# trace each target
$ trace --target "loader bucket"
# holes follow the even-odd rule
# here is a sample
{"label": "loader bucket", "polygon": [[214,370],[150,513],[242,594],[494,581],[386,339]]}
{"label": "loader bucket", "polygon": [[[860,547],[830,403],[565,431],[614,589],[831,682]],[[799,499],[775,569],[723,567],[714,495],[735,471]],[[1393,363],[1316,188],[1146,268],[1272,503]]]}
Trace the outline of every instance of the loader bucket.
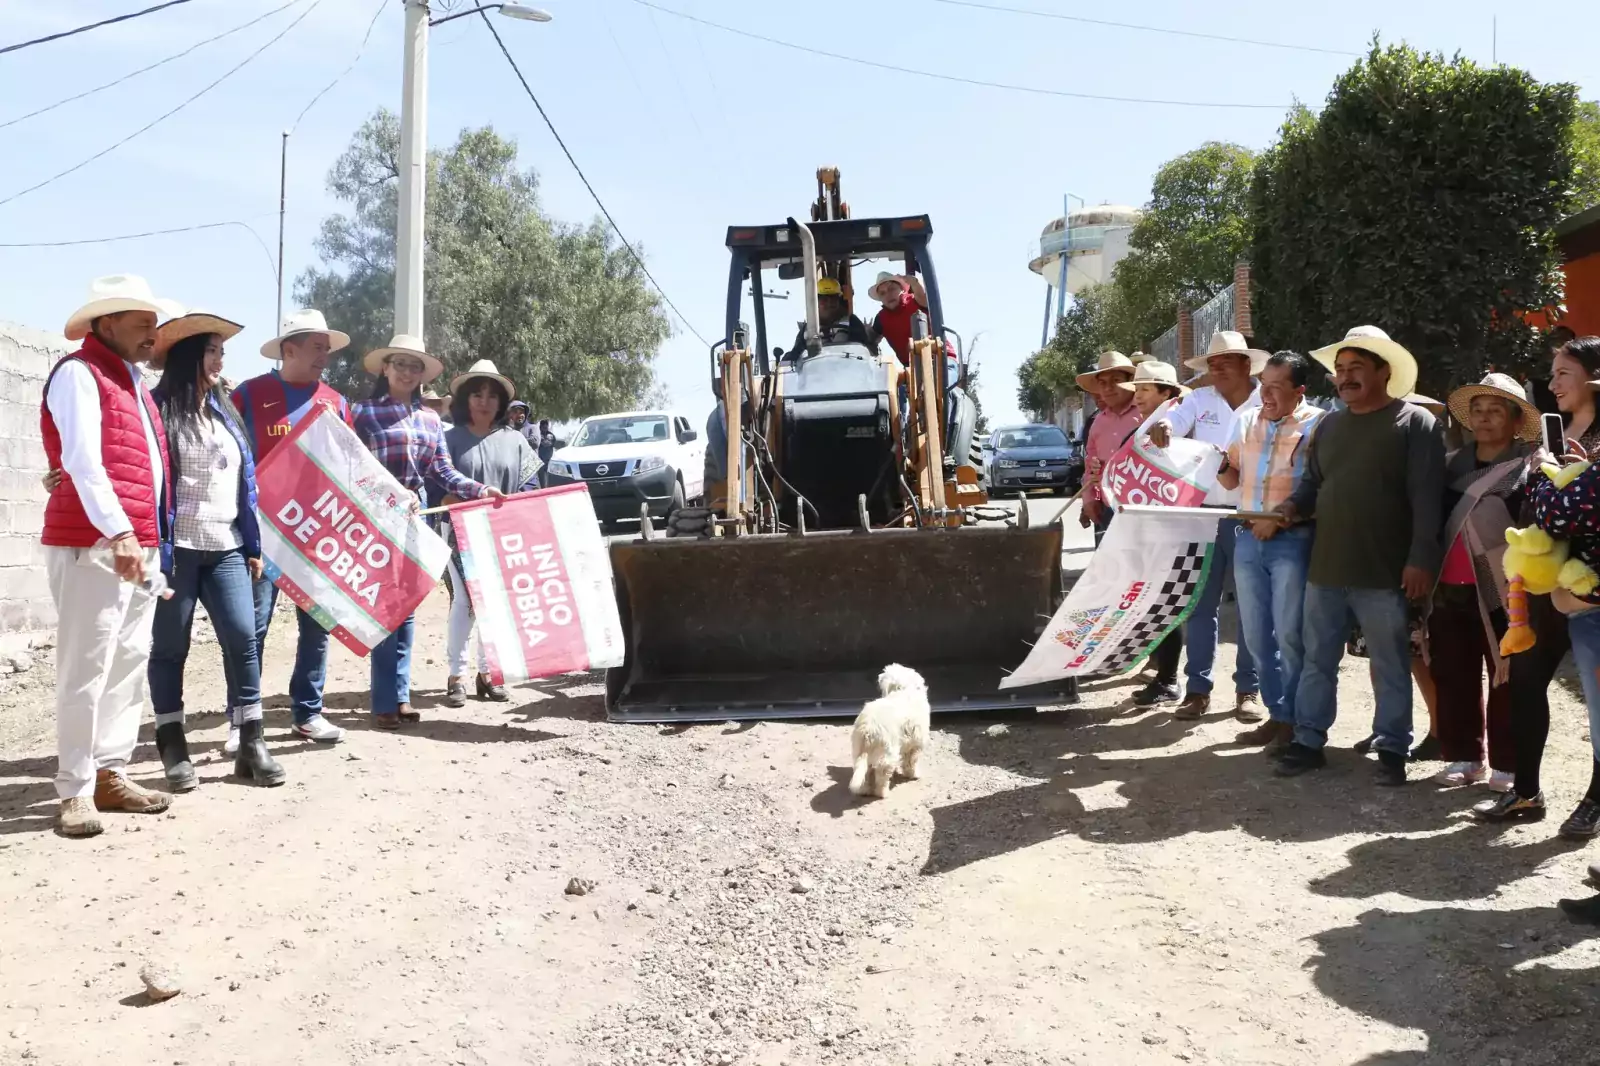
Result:
{"label": "loader bucket", "polygon": [[894,661],[923,673],[934,710],[1021,709],[1076,701],[1072,682],[999,692],[1000,680],[1021,662],[1060,599],[1062,537],[1058,526],[1035,530],[988,528],[822,532],[701,539],[663,539],[611,544],[610,553],[626,644],[626,663],[607,674],[607,707],[611,720],[645,722],[852,716],[877,693],[877,674]]}

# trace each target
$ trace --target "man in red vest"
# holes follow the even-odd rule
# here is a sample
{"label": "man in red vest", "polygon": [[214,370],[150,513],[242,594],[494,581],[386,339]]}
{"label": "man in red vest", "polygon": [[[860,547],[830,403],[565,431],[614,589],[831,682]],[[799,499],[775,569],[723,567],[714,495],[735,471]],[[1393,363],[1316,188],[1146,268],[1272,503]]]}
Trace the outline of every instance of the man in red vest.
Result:
{"label": "man in red vest", "polygon": [[42,536],[51,591],[57,607],[57,712],[59,825],[64,836],[83,837],[101,833],[100,811],[153,812],[167,810],[170,796],[139,787],[125,776],[137,740],[157,597],[145,583],[160,574],[160,545],[172,519],[169,470],[164,426],[136,365],[150,357],[161,308],[144,279],[129,274],[96,279],[87,302],[70,316],[63,333],[82,346],[57,362],[46,383],[39,424],[50,469],[63,471],[47,502]]}
{"label": "man in red vest", "polygon": [[[280,364],[276,370],[243,382],[231,396],[241,414],[258,466],[287,435],[292,427],[318,404],[328,407],[349,425],[352,419],[345,398],[321,380],[332,353],[347,347],[349,335],[329,328],[321,311],[306,309],[292,311],[283,321],[279,334],[261,347],[261,355]],[[314,741],[330,744],[340,742],[345,732],[322,716],[329,633],[308,613],[297,609],[299,634],[290,686],[294,733]],[[273,582],[276,568],[269,558],[264,576],[255,584],[257,653],[264,663],[264,644],[279,590]],[[234,726],[224,749],[230,755],[237,751],[238,737]]]}

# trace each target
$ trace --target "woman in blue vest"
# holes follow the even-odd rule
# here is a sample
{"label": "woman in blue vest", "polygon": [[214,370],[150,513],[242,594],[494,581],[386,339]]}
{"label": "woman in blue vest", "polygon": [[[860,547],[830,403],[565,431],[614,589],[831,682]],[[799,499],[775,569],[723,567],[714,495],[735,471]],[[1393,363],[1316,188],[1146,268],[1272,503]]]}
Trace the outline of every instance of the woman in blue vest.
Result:
{"label": "woman in blue vest", "polygon": [[184,733],[183,677],[196,601],[205,606],[223,653],[230,691],[230,718],[240,737],[233,771],[240,778],[267,786],[283,785],[286,774],[264,746],[253,583],[262,573],[261,545],[256,513],[256,485],[250,443],[221,383],[224,342],[243,328],[231,321],[197,311],[168,320],[158,331],[151,361],[165,364],[162,379],[153,394],[162,414],[170,456],[176,516],[162,545],[162,566],[175,595],[157,605],[148,673],[156,724],[156,741],[170,787],[179,792],[195,788],[197,781]]}

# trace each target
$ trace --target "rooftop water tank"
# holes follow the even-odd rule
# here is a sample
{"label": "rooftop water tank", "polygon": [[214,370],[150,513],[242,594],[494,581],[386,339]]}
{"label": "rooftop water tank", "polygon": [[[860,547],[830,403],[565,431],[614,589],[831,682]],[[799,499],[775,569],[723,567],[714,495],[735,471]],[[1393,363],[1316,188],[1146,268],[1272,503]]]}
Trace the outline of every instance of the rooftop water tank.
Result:
{"label": "rooftop water tank", "polygon": [[1080,208],[1050,222],[1042,231],[1037,252],[1028,265],[1030,270],[1041,275],[1053,285],[1059,282],[1061,257],[1064,250],[1068,253],[1067,291],[1075,294],[1085,287],[1109,281],[1114,265],[1127,253],[1129,235],[1142,214],[1140,209],[1123,205],[1100,205]]}

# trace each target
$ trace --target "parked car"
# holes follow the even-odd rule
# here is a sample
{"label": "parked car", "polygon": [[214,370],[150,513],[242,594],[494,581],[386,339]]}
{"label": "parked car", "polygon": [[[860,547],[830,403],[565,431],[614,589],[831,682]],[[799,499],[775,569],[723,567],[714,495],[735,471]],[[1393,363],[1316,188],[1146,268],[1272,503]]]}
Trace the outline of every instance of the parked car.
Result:
{"label": "parked car", "polygon": [[547,481],[550,487],[581,482],[587,484],[596,513],[603,526],[640,519],[641,505],[648,504],[652,519],[665,519],[675,510],[703,496],[705,443],[686,417],[673,411],[643,411],[594,416],[583,421],[569,444],[552,453]]}
{"label": "parked car", "polygon": [[1055,425],[1030,424],[1004,427],[995,430],[990,437],[986,473],[989,492],[998,494],[1011,490],[1051,489],[1062,494],[1076,493],[1081,486],[1084,467],[1082,448]]}

